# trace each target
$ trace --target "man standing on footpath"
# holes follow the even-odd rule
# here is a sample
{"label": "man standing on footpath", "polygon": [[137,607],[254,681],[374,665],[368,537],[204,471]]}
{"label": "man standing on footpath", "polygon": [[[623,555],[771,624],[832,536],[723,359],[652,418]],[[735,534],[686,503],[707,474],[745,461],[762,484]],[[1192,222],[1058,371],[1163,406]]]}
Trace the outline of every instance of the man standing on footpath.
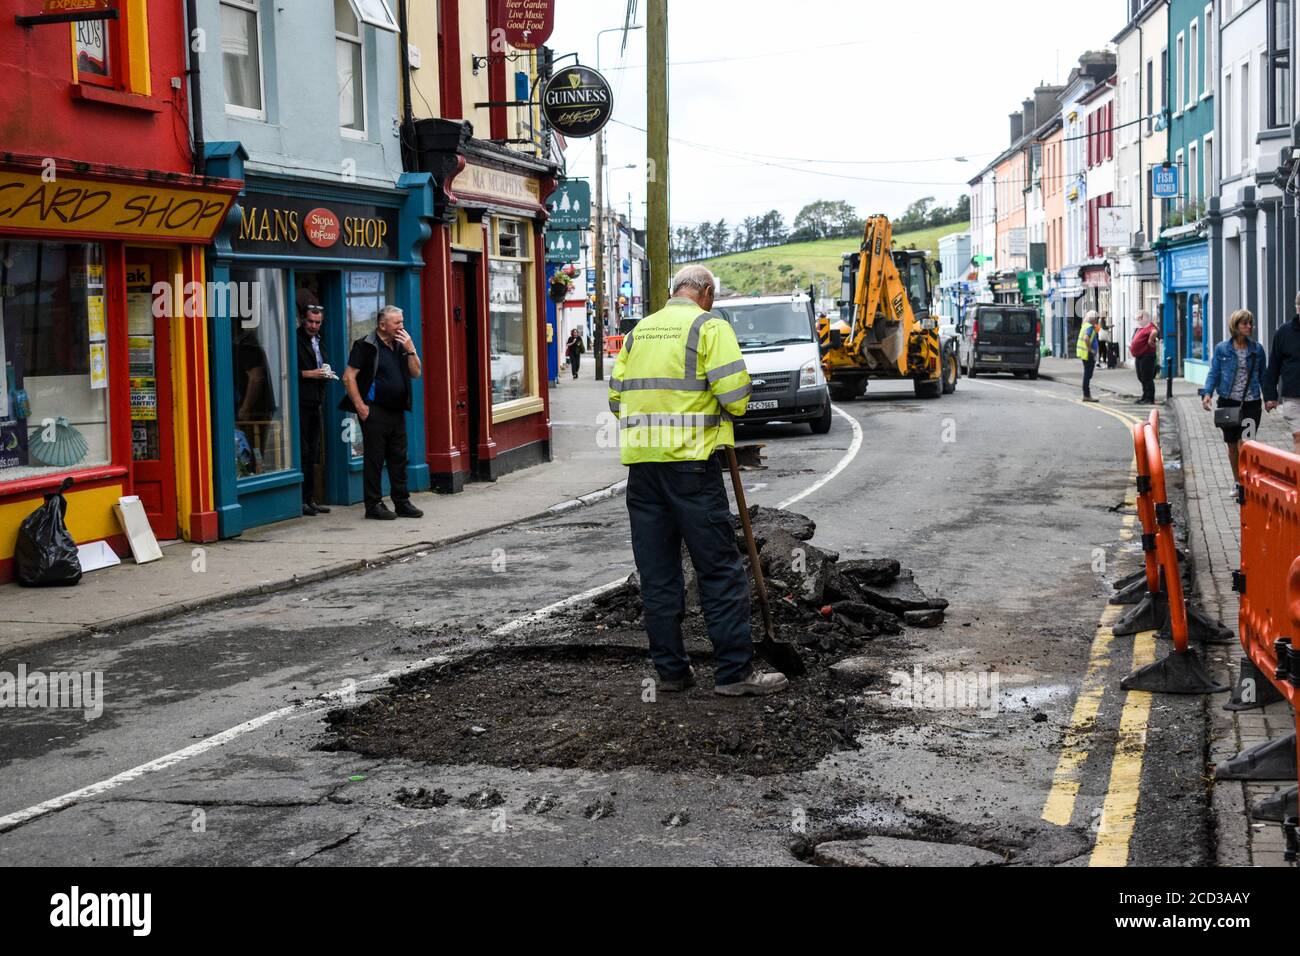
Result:
{"label": "man standing on footpath", "polygon": [[300,379],[298,392],[301,468],[303,476],[302,500],[304,516],[314,516],[330,512],[331,508],[317,504],[315,497],[316,467],[320,461],[322,420],[321,410],[327,382],[335,378],[325,359],[324,348],[320,334],[325,312],[313,293],[304,289],[298,296],[299,325],[297,339],[297,354]]}
{"label": "man standing on footpath", "polygon": [[715,654],[715,693],[726,696],[765,695],[786,690],[789,681],[783,674],[754,671],[749,580],[736,543],[717,449],[734,446],[733,418],[745,414],[751,389],[750,378],[731,324],[711,313],[715,284],[712,272],[701,266],[686,266],[672,279],[672,297],[662,310],[641,320],[625,338],[609,381],[610,408],[620,419],[621,461],[630,468],[626,492],[634,557],[638,570],[651,657],[665,692],[684,692],[696,684],[681,632],[686,607],[680,549],[684,540],[698,577],[700,603]]}
{"label": "man standing on footpath", "polygon": [[1271,346],[1268,365],[1263,384],[1266,411],[1272,412],[1281,406],[1285,421],[1293,436],[1293,447],[1295,454],[1300,455],[1300,295],[1296,295],[1296,314],[1275,333]]}
{"label": "man standing on footpath", "polygon": [[[347,395],[338,407],[345,412],[355,412],[360,420],[364,447],[363,488],[367,519],[423,518],[423,512],[411,504],[407,483],[407,440],[404,414],[412,409],[412,381],[421,376],[421,363],[411,338],[404,328],[404,317],[401,309],[391,305],[379,310],[376,330],[353,344],[343,380]],[[383,503],[382,472],[386,464],[394,510],[390,511]]]}
{"label": "man standing on footpath", "polygon": [[1076,345],[1076,356],[1085,363],[1082,387],[1084,402],[1095,403],[1099,401],[1091,396],[1091,382],[1098,358],[1100,318],[1096,310],[1090,310],[1085,314]]}

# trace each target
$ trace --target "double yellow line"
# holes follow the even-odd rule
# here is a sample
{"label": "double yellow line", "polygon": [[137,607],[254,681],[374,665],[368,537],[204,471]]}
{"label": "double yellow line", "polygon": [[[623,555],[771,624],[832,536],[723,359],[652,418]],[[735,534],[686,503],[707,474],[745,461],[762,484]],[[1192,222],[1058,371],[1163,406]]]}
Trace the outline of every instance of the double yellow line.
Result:
{"label": "double yellow line", "polygon": [[[1133,691],[1127,693],[1123,706],[1106,795],[1098,816],[1092,823],[1096,839],[1089,866],[1126,866],[1131,841],[1136,825],[1147,730],[1152,696],[1149,692]],[[1107,605],[1096,630],[1087,667],[1042,816],[1045,821],[1067,827],[1072,821],[1081,784],[1081,772],[1087,760],[1108,679],[1113,680],[1112,655],[1115,639],[1112,626],[1122,613],[1122,607]],[[1144,667],[1155,659],[1155,631],[1138,633],[1133,646],[1132,668]],[[1051,395],[1117,419],[1130,428],[1141,419],[1106,407]],[[1133,539],[1136,515],[1130,512],[1124,519],[1120,537],[1125,541]],[[1126,505],[1135,506],[1133,483],[1137,466],[1133,461]]]}

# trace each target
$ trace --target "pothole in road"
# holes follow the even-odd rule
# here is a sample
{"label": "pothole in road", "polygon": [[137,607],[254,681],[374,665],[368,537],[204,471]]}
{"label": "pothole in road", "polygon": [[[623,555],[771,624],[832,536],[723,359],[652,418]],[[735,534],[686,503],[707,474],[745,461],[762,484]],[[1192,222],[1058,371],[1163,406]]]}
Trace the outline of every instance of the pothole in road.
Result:
{"label": "pothole in road", "polygon": [[772,697],[729,699],[713,694],[709,668],[697,659],[698,686],[685,694],[652,693],[654,672],[642,647],[569,645],[498,648],[400,678],[392,689],[355,708],[333,711],[326,717],[334,737],[321,748],[446,765],[480,764],[525,769],[548,767],[605,771],[639,767],[662,771],[768,775],[809,770],[836,749],[853,749],[870,716],[855,697],[847,697],[825,668],[813,667],[786,692]]}
{"label": "pothole in road", "polygon": [[556,525],[542,525],[525,528],[525,533],[532,535],[555,535],[585,531],[606,529],[607,525],[593,522],[581,522]]}

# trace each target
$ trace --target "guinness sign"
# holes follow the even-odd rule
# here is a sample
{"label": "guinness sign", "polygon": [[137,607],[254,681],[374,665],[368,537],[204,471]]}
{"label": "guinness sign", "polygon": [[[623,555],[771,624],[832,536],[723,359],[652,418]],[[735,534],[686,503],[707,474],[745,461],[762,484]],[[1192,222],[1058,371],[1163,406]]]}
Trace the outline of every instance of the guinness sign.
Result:
{"label": "guinness sign", "polygon": [[542,101],[544,114],[551,127],[567,138],[583,138],[593,136],[603,128],[612,116],[613,101],[611,88],[603,76],[591,68],[578,65],[565,68],[555,73],[543,92]]}

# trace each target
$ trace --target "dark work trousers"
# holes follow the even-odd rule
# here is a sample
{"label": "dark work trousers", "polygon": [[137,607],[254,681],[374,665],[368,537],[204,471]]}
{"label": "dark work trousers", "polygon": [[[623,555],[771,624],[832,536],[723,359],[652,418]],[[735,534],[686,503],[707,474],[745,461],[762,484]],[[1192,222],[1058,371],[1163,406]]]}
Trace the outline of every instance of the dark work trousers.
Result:
{"label": "dark work trousers", "polygon": [[407,484],[407,438],[405,428],[405,412],[389,410],[372,403],[369,407],[369,416],[361,425],[364,448],[363,489],[365,505],[368,509],[382,502],[382,469],[387,465],[391,496],[395,504],[409,499]]}
{"label": "dark work trousers", "polygon": [[1155,402],[1155,383],[1157,364],[1157,357],[1154,352],[1149,354],[1137,357],[1135,361],[1137,375],[1142,386],[1142,393],[1141,400],[1145,402]]}
{"label": "dark work trousers", "polygon": [[314,499],[315,466],[320,463],[322,413],[320,404],[299,404],[299,412],[301,467],[303,478],[302,495],[304,503]]}
{"label": "dark work trousers", "polygon": [[1094,371],[1097,363],[1097,357],[1094,355],[1083,361],[1084,367],[1082,389],[1084,399],[1091,397],[1091,393],[1090,389]]}
{"label": "dark work trousers", "polygon": [[689,665],[681,632],[685,609],[684,579],[681,564],[681,545],[684,540],[696,571],[701,606],[714,652],[716,685],[742,681],[750,674],[753,654],[749,584],[735,539],[720,463],[716,457],[705,462],[631,464],[626,492],[635,562],[640,576],[645,622],[652,661],[663,680],[682,678]]}
{"label": "dark work trousers", "polygon": [[573,351],[569,356],[569,363],[571,367],[572,376],[575,380],[579,377],[579,373],[581,362],[581,354]]}

